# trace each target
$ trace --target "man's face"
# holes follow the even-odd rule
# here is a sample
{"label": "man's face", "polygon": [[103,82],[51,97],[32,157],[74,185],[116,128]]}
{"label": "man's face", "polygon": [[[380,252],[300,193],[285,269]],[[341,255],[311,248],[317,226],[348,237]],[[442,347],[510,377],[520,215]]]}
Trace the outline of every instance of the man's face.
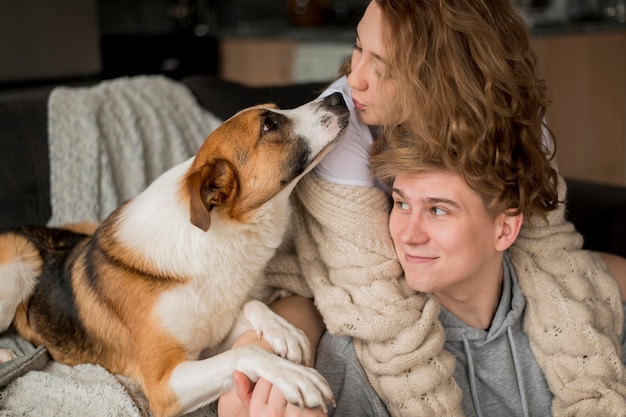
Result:
{"label": "man's face", "polygon": [[501,280],[503,251],[513,242],[503,243],[502,238],[506,217],[503,213],[493,217],[488,213],[481,197],[457,174],[446,171],[430,171],[399,175],[395,180],[392,193],[394,203],[389,222],[390,231],[399,260],[404,270],[408,285],[416,291],[433,294],[445,305],[444,299],[453,298],[458,301],[478,295],[487,287]]}

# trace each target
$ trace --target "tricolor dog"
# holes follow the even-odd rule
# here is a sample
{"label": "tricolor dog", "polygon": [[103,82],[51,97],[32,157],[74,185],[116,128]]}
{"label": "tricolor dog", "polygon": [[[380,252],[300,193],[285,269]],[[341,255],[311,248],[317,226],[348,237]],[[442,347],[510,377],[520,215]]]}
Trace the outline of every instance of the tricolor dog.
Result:
{"label": "tricolor dog", "polygon": [[[305,335],[270,310],[265,304],[252,299],[253,290],[263,281],[264,268],[281,242],[290,218],[289,196],[299,179],[322,159],[348,126],[349,111],[338,93],[286,111],[269,104],[245,109],[226,121],[206,139],[196,156],[164,173],[138,196],[128,201],[105,219],[91,236],[45,227],[23,227],[0,233],[0,332],[12,325],[21,336],[36,345],[45,345],[54,359],[65,364],[97,363],[114,373],[130,376],[140,384],[156,416],[177,416],[212,402],[232,385],[232,371],[240,370],[253,380],[264,377],[280,388],[289,402],[302,406],[325,408],[333,399],[328,383],[314,370],[301,364],[311,352]],[[228,349],[238,334],[251,328],[268,341],[278,356],[253,346]]]}

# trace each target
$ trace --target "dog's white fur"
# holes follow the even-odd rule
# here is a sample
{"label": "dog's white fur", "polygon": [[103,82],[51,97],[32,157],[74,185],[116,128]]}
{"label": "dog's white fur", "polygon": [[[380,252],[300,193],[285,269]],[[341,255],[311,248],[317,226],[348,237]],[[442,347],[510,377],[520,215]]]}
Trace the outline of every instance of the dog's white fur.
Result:
{"label": "dog's white fur", "polygon": [[[24,228],[0,236],[0,330],[6,329],[12,321],[20,334],[31,342],[45,344],[54,358],[67,364],[96,361],[112,371],[133,377],[142,385],[155,416],[176,416],[212,402],[232,385],[232,371],[239,370],[253,380],[263,377],[275,384],[290,402],[301,406],[324,408],[333,399],[329,385],[314,369],[301,365],[311,354],[305,335],[258,300],[249,300],[262,279],[265,266],[280,243],[290,217],[289,195],[299,179],[319,161],[346,128],[348,114],[342,99],[319,99],[293,110],[280,110],[272,106],[262,106],[240,112],[212,133],[196,156],[166,172],[138,196],[117,210],[97,229],[93,237],[79,242],[69,255],[74,259],[67,279],[73,288],[69,308],[74,308],[85,331],[84,344],[116,339],[92,354],[78,342],[68,341],[55,345],[46,334],[62,312],[33,311],[46,302],[46,295],[37,293],[36,283],[46,279],[46,285],[57,285],[42,275],[42,256],[48,248],[37,240],[49,230]],[[277,356],[252,345],[228,349],[242,332],[252,329],[268,341]],[[297,156],[298,171],[284,173]],[[43,241],[62,240],[55,235]],[[216,163],[213,153],[221,152]],[[216,184],[204,177],[217,178]]]}

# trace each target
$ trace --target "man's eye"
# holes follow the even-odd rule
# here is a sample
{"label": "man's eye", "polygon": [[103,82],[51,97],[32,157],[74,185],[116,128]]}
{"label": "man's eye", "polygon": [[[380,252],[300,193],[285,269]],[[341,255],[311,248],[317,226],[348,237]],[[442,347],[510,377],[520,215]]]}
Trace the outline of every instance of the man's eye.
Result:
{"label": "man's eye", "polygon": [[401,201],[396,201],[395,204],[398,208],[400,210],[408,210],[410,207],[408,203]]}
{"label": "man's eye", "polygon": [[447,211],[444,209],[440,207],[433,207],[431,210],[434,215],[439,216],[447,214]]}

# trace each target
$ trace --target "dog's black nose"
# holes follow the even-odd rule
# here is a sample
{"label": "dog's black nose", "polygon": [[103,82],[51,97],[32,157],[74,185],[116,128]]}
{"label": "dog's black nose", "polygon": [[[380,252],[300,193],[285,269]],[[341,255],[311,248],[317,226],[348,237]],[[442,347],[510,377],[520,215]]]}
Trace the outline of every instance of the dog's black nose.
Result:
{"label": "dog's black nose", "polygon": [[345,102],[343,97],[341,93],[337,92],[334,93],[330,95],[329,95],[324,98],[324,104],[331,106],[345,105]]}

